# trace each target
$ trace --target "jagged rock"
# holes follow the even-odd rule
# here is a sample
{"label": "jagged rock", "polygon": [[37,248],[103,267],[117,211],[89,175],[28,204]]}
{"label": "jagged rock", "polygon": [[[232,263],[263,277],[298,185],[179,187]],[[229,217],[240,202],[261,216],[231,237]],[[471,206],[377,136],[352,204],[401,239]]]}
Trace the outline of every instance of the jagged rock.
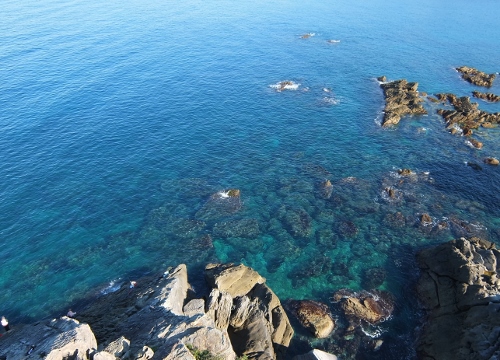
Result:
{"label": "jagged rock", "polygon": [[448,359],[492,359],[500,356],[499,346],[500,342],[500,281],[498,277],[500,252],[495,248],[495,244],[479,238],[462,238],[421,251],[417,257],[422,272],[417,288],[419,296],[428,314],[428,319],[424,327],[417,350],[423,358]]}
{"label": "jagged rock", "polygon": [[493,165],[499,165],[499,163],[500,163],[498,159],[490,157],[486,158],[485,157],[484,161],[486,164]]}
{"label": "jagged rock", "polygon": [[398,124],[402,116],[412,114],[426,114],[427,112],[421,104],[423,101],[420,97],[417,90],[418,86],[418,83],[408,83],[405,79],[386,83],[380,85],[383,90],[386,102],[384,113],[384,118],[382,124],[385,127]]}
{"label": "jagged rock", "polygon": [[97,347],[96,339],[88,324],[84,324],[74,319],[64,317],[44,322],[40,322],[33,325],[27,325],[20,329],[12,331],[1,339],[0,356],[9,359],[24,359],[33,344],[34,347],[31,353],[33,357],[42,357],[46,359],[55,360],[70,358],[77,360],[87,360],[89,353],[94,351]]}
{"label": "jagged rock", "polygon": [[332,317],[331,317],[329,309],[327,305],[322,303],[310,300],[305,300],[295,301],[291,300],[289,304],[291,311],[297,318],[302,325],[310,331],[317,338],[323,338],[328,337],[335,327],[335,323]]}
{"label": "jagged rock", "polygon": [[382,82],[386,82],[387,80],[386,76],[379,76],[381,77],[377,77],[377,81]]}
{"label": "jagged rock", "polygon": [[465,96],[459,98],[452,94],[446,93],[448,94],[436,94],[438,99],[443,102],[448,102],[453,106],[454,110],[440,109],[436,112],[441,115],[446,122],[446,126],[452,132],[458,133],[457,129],[460,129],[464,135],[472,133],[472,129],[476,129],[480,126],[488,127],[489,125],[493,126],[500,122],[500,113],[491,113],[477,109],[479,104],[470,102],[470,98]]}
{"label": "jagged rock", "polygon": [[496,74],[487,74],[478,70],[477,69],[465,66],[455,68],[461,75],[463,79],[473,84],[478,86],[491,87],[496,76]]}
{"label": "jagged rock", "polygon": [[205,273],[208,283],[219,290],[219,291],[229,293],[233,298],[245,295],[257,284],[261,284],[265,282],[265,278],[261,276],[254,270],[241,264],[240,265],[228,264],[208,264],[205,269]]}
{"label": "jagged rock", "polygon": [[491,102],[499,102],[500,100],[500,96],[497,95],[492,93],[484,93],[476,91],[473,91],[473,96],[477,98],[485,100]]}
{"label": "jagged rock", "polygon": [[229,293],[221,292],[216,288],[213,288],[210,294],[208,303],[207,314],[215,320],[215,324],[218,329],[226,330],[229,324],[229,317],[230,319],[233,303],[232,297]]}
{"label": "jagged rock", "polygon": [[119,358],[129,350],[130,346],[130,341],[124,337],[122,335],[121,337],[112,342],[108,344],[104,350],[108,353],[112,354],[114,356]]}
{"label": "jagged rock", "polygon": [[309,352],[305,354],[296,356],[292,359],[295,360],[338,360],[337,356],[317,349],[314,349]]}

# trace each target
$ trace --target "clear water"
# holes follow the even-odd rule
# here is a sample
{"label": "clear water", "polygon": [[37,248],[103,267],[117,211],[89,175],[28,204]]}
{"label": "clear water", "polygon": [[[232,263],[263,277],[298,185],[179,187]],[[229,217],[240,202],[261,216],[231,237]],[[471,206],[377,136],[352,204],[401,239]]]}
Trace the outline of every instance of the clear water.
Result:
{"label": "clear water", "polygon": [[[426,104],[430,115],[405,119],[394,130],[379,127],[384,98],[375,77],[385,75],[391,80],[402,78],[419,82],[421,91],[469,95],[475,87],[461,80],[453,68],[466,64],[490,73],[500,71],[500,4],[495,1],[394,1],[326,2],[196,1],[44,1],[2,1],[0,23],[0,256],[3,260],[0,276],[0,310],[13,324],[65,312],[75,301],[117,279],[121,281],[185,261],[194,275],[209,261],[242,262],[258,270],[282,299],[315,299],[327,302],[335,290],[346,287],[356,290],[367,287],[365,271],[381,266],[388,274],[381,288],[391,291],[399,301],[393,319],[383,325],[385,344],[372,358],[413,358],[411,346],[420,315],[410,286],[417,275],[413,255],[419,248],[464,235],[480,235],[500,243],[500,169],[482,164],[484,156],[500,157],[499,129],[478,130],[476,137],[485,144],[482,150],[470,149],[464,139],[447,133],[433,103]],[[211,194],[232,188],[241,189],[241,209],[233,213],[210,201]],[[431,234],[413,225],[423,212],[448,223],[449,228]],[[396,176],[399,167],[430,173],[411,182]],[[301,84],[297,91],[276,92],[270,85],[287,79]],[[327,178],[333,183],[333,197],[324,200],[317,188]],[[395,186],[403,195],[399,201],[388,201],[383,192],[386,186]],[[406,225],[399,227],[389,220],[397,212],[403,213]],[[500,112],[500,105],[480,102],[482,110]],[[314,344],[328,350],[339,338]],[[199,240],[206,233],[212,236],[213,248]],[[465,165],[467,161],[481,164],[481,172]],[[500,79],[489,91],[500,95]],[[298,222],[306,227],[303,234],[294,230]],[[348,346],[341,345],[346,357],[352,356]]]}

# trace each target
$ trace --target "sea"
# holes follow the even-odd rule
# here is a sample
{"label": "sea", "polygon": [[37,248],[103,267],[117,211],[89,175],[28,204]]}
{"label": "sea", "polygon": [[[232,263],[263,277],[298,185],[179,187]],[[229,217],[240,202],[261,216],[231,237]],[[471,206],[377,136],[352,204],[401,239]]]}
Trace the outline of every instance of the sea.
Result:
{"label": "sea", "polygon": [[[500,94],[500,78],[488,90],[465,82],[454,68],[465,65],[490,73],[500,72],[500,3],[496,0],[446,0],[270,1],[68,0],[22,1],[4,0],[0,5],[0,313],[14,326],[65,314],[70,306],[78,312],[83,299],[108,293],[131,281],[185,262],[194,288],[203,288],[203,266],[216,262],[242,263],[258,271],[282,301],[307,299],[327,303],[339,326],[329,338],[318,340],[296,325],[291,355],[314,347],[335,353],[342,359],[415,359],[415,343],[424,317],[414,289],[419,273],[415,255],[421,249],[461,237],[479,236],[500,244],[500,168],[483,163],[485,157],[500,157],[500,128],[474,130],[473,137],[485,144],[481,150],[471,147],[466,137],[451,134],[437,111],[448,106],[425,100],[426,115],[404,117],[397,126],[382,128],[384,100],[378,77],[419,83],[418,90],[428,94],[447,93],[472,97],[473,90]],[[339,289],[389,291],[396,303],[392,318],[375,327],[346,335],[346,322],[331,296]],[[473,99],[483,111],[500,112],[500,104]],[[378,351],[370,350],[369,342],[379,339],[384,342]],[[420,224],[423,213],[432,217],[432,224]],[[399,175],[399,169],[411,169],[411,176]],[[294,86],[279,87],[283,80]]]}

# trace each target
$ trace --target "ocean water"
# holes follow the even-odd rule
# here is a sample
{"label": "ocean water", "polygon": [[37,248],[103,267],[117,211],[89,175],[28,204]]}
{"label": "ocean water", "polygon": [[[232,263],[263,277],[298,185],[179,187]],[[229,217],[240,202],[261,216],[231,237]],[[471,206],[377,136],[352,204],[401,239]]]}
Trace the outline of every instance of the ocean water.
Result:
{"label": "ocean water", "polygon": [[[376,77],[386,75],[390,81],[403,78],[419,83],[419,90],[429,93],[451,92],[464,97],[476,89],[500,94],[500,79],[488,91],[463,81],[453,68],[467,64],[489,73],[500,71],[500,4],[496,1],[381,1],[338,2],[184,1],[22,1],[2,1],[0,20],[0,259],[0,311],[14,324],[64,313],[80,299],[136,277],[180,263],[187,263],[194,282],[207,262],[241,262],[258,270],[281,299],[312,299],[327,302],[337,289],[368,290],[374,286],[391,292],[397,301],[393,318],[379,326],[385,344],[374,354],[343,334],[342,319],[333,303],[330,308],[341,324],[333,337],[318,342],[299,329],[292,350],[299,352],[313,345],[349,358],[414,359],[413,343],[422,317],[412,288],[418,273],[413,254],[421,248],[462,236],[481,236],[500,243],[500,169],[483,164],[484,156],[500,157],[499,129],[478,129],[474,136],[485,144],[481,151],[467,146],[465,138],[449,134],[436,110],[442,106],[426,102],[428,116],[404,118],[396,128],[380,128],[384,99]],[[297,90],[278,91],[270,86],[286,79],[300,84]],[[219,199],[213,194],[239,188],[240,199]],[[327,179],[334,185],[331,197],[325,199],[319,186]],[[434,226],[418,227],[418,218],[425,212],[433,218]],[[500,112],[500,105],[477,100],[484,111]],[[405,179],[397,174],[398,168],[411,168],[417,175]],[[396,200],[386,197],[387,186],[398,190]],[[382,277],[376,285],[372,276],[374,267]],[[469,162],[481,165],[481,170],[465,165]]]}

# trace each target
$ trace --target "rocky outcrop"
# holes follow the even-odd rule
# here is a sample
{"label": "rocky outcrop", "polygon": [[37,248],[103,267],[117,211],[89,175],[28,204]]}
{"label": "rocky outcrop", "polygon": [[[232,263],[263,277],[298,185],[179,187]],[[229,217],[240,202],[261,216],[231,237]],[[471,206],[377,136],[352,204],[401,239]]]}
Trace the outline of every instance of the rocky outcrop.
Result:
{"label": "rocky outcrop", "polygon": [[317,338],[323,338],[328,337],[335,327],[335,323],[331,315],[327,305],[319,302],[308,300],[301,300],[299,301],[290,301],[289,306],[291,311],[297,318],[301,324],[303,326],[309,330]]}
{"label": "rocky outcrop", "polygon": [[426,114],[427,112],[423,107],[421,103],[423,102],[417,90],[418,86],[418,83],[409,83],[404,79],[381,84],[384,94],[386,103],[384,111],[384,118],[381,125],[385,127],[398,124],[401,119],[401,117],[407,115]]}
{"label": "rocky outcrop", "polygon": [[455,68],[461,75],[463,79],[470,83],[478,86],[491,87],[496,76],[496,74],[487,74],[478,70],[477,69],[465,66]]}
{"label": "rocky outcrop", "polygon": [[130,288],[128,282],[117,291],[95,299],[89,307],[78,312],[78,320],[65,317],[55,320],[19,327],[3,336],[0,349],[0,358],[15,359],[42,358],[54,360],[73,359],[79,360],[156,359],[182,360],[195,358],[192,353],[208,354],[216,358],[234,360],[237,356],[245,354],[250,359],[283,359],[293,334],[293,330],[277,296],[265,284],[265,279],[253,270],[242,265],[219,265],[207,266],[206,276],[213,287],[207,299],[195,297],[188,282],[186,265],[181,265],[165,273],[140,279]]}
{"label": "rocky outcrop", "polygon": [[219,264],[211,264],[206,267],[206,277],[208,282],[213,288],[209,301],[209,312],[221,324],[227,329],[235,351],[240,355],[246,355],[252,359],[279,359],[284,358],[286,350],[293,335],[293,331],[286,314],[278,298],[265,283],[265,279],[252,269],[243,265]]}
{"label": "rocky outcrop", "polygon": [[33,325],[28,325],[21,329],[17,329],[7,334],[2,338],[0,352],[0,358],[12,359],[39,358],[54,360],[70,358],[78,360],[85,360],[89,358],[90,353],[95,352],[97,348],[96,339],[88,324],[83,324],[76,320],[66,317],[61,317],[63,318],[40,322]]}
{"label": "rocky outcrop", "polygon": [[440,109],[437,111],[443,118],[446,122],[446,125],[450,132],[462,134],[466,136],[472,135],[472,129],[476,129],[483,124],[489,124],[491,125],[500,123],[500,113],[490,113],[478,109],[478,103],[471,103],[470,98],[465,96],[459,98],[452,94],[436,94],[438,99],[443,102],[448,102],[453,106],[454,110],[446,109]]}
{"label": "rocky outcrop", "polygon": [[419,252],[418,257],[419,265],[422,271],[417,289],[422,303],[428,314],[428,319],[423,329],[417,349],[421,359],[429,360],[434,359],[466,359],[473,360],[498,358],[500,354],[500,281],[498,277],[500,253],[493,243],[477,238],[462,238]]}
{"label": "rocky outcrop", "polygon": [[500,96],[497,95],[492,93],[484,93],[476,91],[473,91],[473,96],[476,98],[482,99],[491,102],[499,102],[500,100]]}

